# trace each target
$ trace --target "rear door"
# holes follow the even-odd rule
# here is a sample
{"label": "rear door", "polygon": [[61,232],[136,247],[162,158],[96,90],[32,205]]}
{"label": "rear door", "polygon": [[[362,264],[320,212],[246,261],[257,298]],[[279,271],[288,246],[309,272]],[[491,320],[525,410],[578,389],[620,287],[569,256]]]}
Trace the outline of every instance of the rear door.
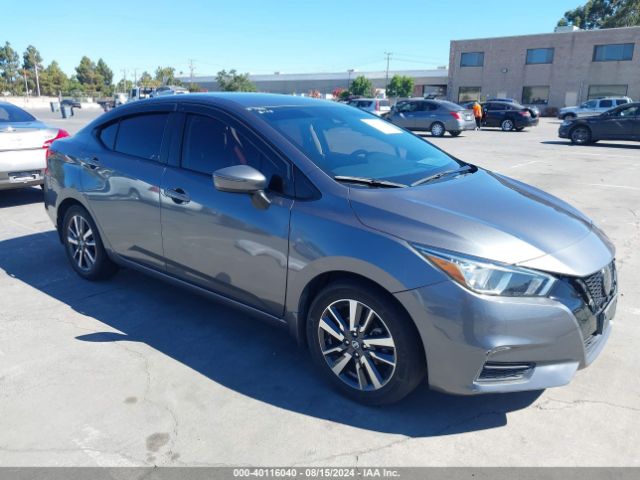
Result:
{"label": "rear door", "polygon": [[436,112],[439,106],[433,102],[427,101],[422,101],[417,103],[418,107],[415,112],[414,116],[415,128],[419,130],[428,130],[433,122],[436,118]]}
{"label": "rear door", "polygon": [[160,227],[160,184],[165,167],[168,145],[169,113],[167,104],[158,109],[123,117],[101,127],[95,133],[95,141],[88,144],[83,160],[83,191],[93,215],[107,240],[116,253],[130,260],[158,269],[165,270]]}
{"label": "rear door", "polygon": [[[274,315],[281,315],[284,307],[288,255],[290,210],[293,204],[293,186],[291,166],[277,155],[254,134],[224,113],[205,106],[184,105],[181,115],[182,147],[171,153],[171,160],[162,181],[162,227],[167,271],[177,277]],[[266,177],[269,183],[268,195],[272,202],[265,210],[253,204],[251,195],[218,191],[213,184],[212,173],[222,167],[245,164],[260,170]]]}
{"label": "rear door", "polygon": [[484,111],[486,112],[485,121],[486,126],[491,127],[495,127],[500,126],[506,112],[504,104],[502,104],[495,102],[487,102],[484,107]]}

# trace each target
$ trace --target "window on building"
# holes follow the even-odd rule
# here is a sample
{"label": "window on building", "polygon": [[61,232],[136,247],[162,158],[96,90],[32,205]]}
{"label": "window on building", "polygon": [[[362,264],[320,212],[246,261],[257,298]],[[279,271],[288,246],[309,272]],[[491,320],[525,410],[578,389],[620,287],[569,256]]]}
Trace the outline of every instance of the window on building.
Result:
{"label": "window on building", "polygon": [[480,99],[481,87],[459,87],[458,102],[466,102]]}
{"label": "window on building", "polygon": [[483,66],[484,62],[484,52],[467,52],[461,54],[461,58],[460,67],[474,67]]}
{"label": "window on building", "polygon": [[588,99],[595,99],[605,97],[612,97],[627,96],[628,85],[590,85],[588,91]]}
{"label": "window on building", "polygon": [[594,46],[593,61],[627,61],[632,60],[634,49],[634,43],[627,43],[625,44],[616,44],[598,45]]}
{"label": "window on building", "polygon": [[549,100],[549,86],[523,86],[522,101],[523,104],[536,105],[547,105]]}
{"label": "window on building", "polygon": [[553,63],[554,52],[554,48],[537,48],[535,49],[528,49],[527,51],[526,64],[548,64]]}

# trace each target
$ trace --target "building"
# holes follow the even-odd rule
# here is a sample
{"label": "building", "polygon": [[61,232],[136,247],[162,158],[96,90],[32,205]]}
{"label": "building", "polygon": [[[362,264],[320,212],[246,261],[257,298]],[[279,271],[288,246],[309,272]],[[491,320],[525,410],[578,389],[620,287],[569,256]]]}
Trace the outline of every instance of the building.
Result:
{"label": "building", "polygon": [[577,104],[586,100],[606,96],[629,96],[634,99],[640,99],[640,27],[633,27],[585,31],[566,27],[556,29],[555,33],[493,38],[451,41],[448,90],[450,98],[455,101],[482,100],[488,97],[510,97],[527,104],[558,108]]}
{"label": "building", "polygon": [[[375,88],[385,89],[387,75],[385,71],[370,72],[346,71],[334,73],[308,73],[300,74],[278,73],[266,75],[249,75],[250,80],[256,85],[257,90],[263,92],[289,94],[306,94],[313,90],[317,90],[322,94],[329,94],[337,88],[347,88],[350,82],[356,77],[362,75],[371,80]],[[413,77],[414,81],[414,95],[419,96],[430,94],[446,95],[448,76],[447,69],[444,67],[439,69],[423,70],[389,71],[389,78],[396,74]],[[215,91],[219,89],[214,76],[193,77],[193,82],[203,89],[210,91]],[[188,85],[192,79],[188,77],[178,79]]]}

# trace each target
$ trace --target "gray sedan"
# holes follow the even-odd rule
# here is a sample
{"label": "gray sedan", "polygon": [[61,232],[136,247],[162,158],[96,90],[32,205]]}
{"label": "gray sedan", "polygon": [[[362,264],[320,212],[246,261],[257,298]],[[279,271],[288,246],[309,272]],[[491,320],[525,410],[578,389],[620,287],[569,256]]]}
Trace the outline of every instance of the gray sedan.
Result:
{"label": "gray sedan", "polygon": [[46,166],[46,156],[48,148],[54,140],[68,136],[67,131],[53,127],[50,127],[39,121],[29,113],[10,103],[0,102],[0,190],[12,189],[35,185],[42,185],[44,170]]}
{"label": "gray sedan", "polygon": [[476,125],[472,110],[463,109],[460,105],[447,101],[440,100],[411,99],[399,101],[385,118],[391,122],[397,125],[410,130],[429,131],[434,136],[443,136],[447,131],[453,136],[458,136],[462,131],[475,129]]}
{"label": "gray sedan", "polygon": [[231,93],[169,96],[123,105],[94,120],[73,138],[54,142],[45,179],[44,202],[74,272],[86,280],[105,280],[121,266],[130,267],[243,309],[284,328],[301,344],[307,346],[321,374],[343,393],[363,403],[376,404],[398,401],[426,379],[432,389],[459,394],[506,392],[541,389],[565,384],[599,355],[610,333],[618,294],[613,245],[589,218],[561,200],[521,182],[460,161],[413,134],[367,112],[333,102],[281,95]]}

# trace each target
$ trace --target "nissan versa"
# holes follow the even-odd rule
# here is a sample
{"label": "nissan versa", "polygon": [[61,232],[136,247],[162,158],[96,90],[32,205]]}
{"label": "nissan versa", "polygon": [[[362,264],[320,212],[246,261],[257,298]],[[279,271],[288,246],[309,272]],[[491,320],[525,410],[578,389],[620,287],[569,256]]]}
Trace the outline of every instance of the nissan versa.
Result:
{"label": "nissan versa", "polygon": [[281,95],[228,93],[164,97],[127,104],[102,115],[72,138],[57,140],[49,151],[45,182],[45,204],[74,270],[86,280],[105,279],[120,266],[132,267],[240,307],[282,325],[309,350],[321,373],[345,394],[364,403],[378,404],[398,401],[426,379],[432,389],[458,394],[470,394],[541,389],[567,384],[578,370],[590,364],[602,349],[610,333],[618,293],[613,245],[589,218],[562,201],[531,186],[456,159],[417,136],[362,110],[332,102]]}

